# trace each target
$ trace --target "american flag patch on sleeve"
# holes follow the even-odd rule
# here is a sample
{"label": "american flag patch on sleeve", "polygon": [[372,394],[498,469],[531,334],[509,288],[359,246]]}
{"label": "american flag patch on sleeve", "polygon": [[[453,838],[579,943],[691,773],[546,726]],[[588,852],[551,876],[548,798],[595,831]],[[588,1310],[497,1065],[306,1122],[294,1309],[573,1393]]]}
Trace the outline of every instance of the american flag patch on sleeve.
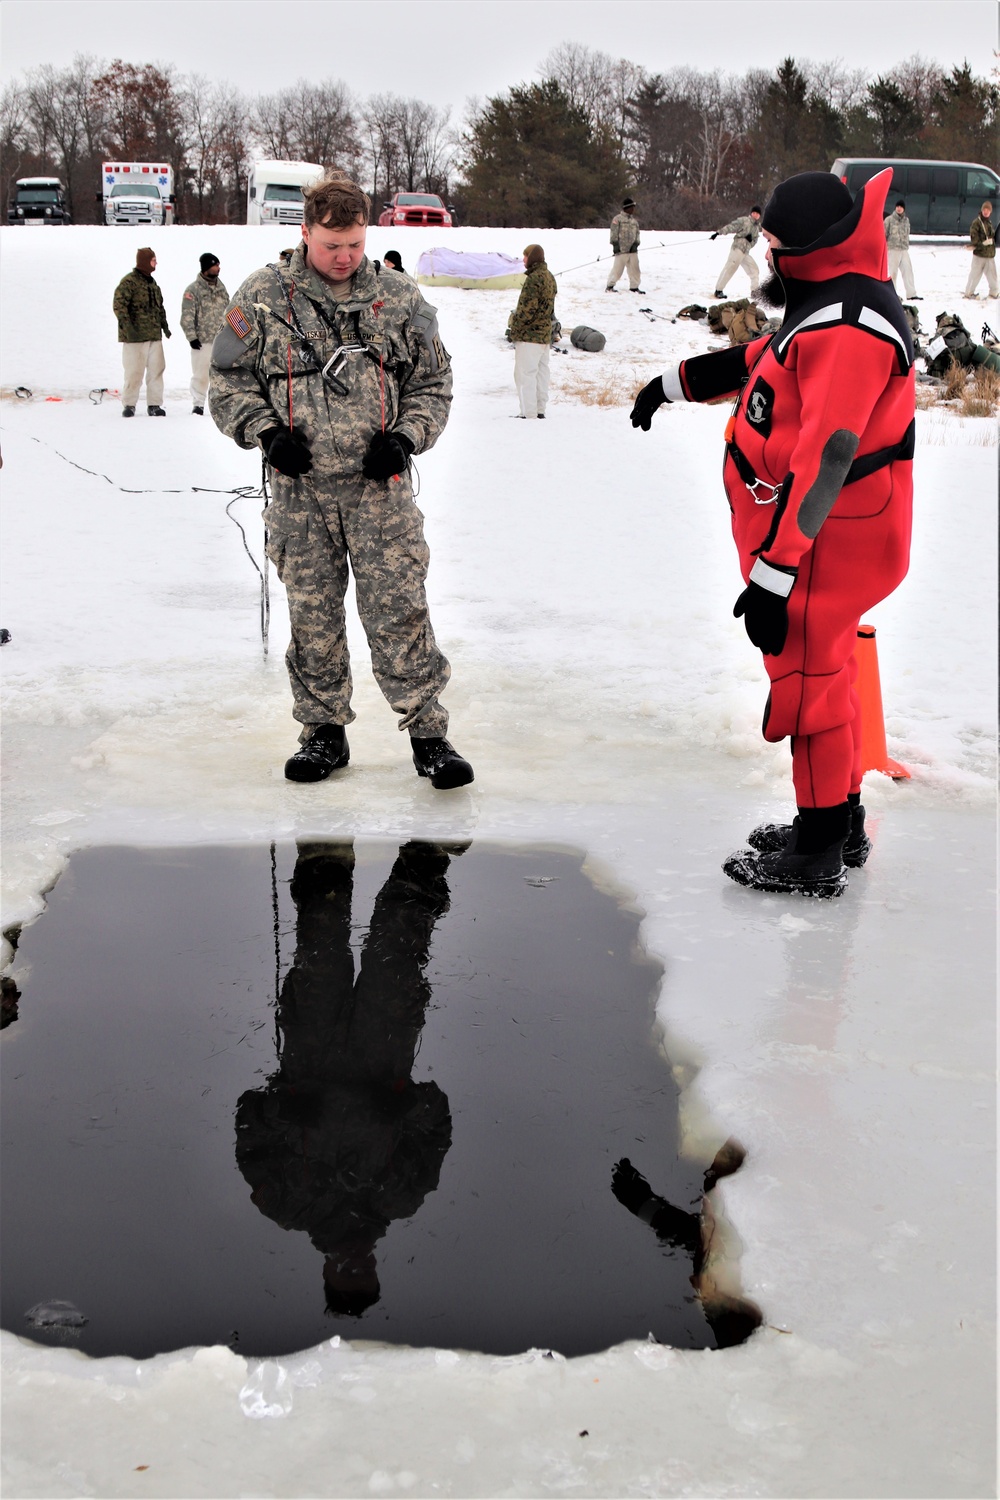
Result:
{"label": "american flag patch on sleeve", "polygon": [[241,310],[237,305],[226,312],[226,319],[229,325],[241,340],[245,340],[251,331],[251,327]]}

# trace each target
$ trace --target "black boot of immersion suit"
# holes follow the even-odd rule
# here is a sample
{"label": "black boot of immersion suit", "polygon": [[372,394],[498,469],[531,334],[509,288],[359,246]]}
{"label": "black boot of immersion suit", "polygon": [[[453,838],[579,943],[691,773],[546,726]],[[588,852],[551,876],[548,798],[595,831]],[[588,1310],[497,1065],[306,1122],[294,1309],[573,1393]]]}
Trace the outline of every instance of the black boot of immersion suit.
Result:
{"label": "black boot of immersion suit", "polygon": [[840,896],[847,887],[843,850],[850,830],[850,806],[845,802],[830,808],[800,808],[791,828],[791,834],[785,846],[778,852],[762,853],[748,849],[733,854],[723,864],[723,871],[737,883],[766,892],[800,894],[804,896],[826,898]]}
{"label": "black boot of immersion suit", "polygon": [[[843,856],[844,864],[851,869],[863,867],[872,849],[872,843],[865,830],[865,809],[861,803],[859,794],[852,794],[848,799],[851,811],[851,827],[844,845]],[[757,826],[748,836],[748,843],[756,850],[766,853],[780,852],[785,848],[792,833],[792,825],[770,823]]]}

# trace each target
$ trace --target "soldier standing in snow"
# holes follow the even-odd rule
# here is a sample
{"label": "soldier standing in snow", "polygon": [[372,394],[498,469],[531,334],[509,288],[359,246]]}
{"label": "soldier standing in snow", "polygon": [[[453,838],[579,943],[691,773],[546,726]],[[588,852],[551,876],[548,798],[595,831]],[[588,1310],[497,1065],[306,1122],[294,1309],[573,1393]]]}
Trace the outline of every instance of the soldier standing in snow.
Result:
{"label": "soldier standing in snow", "polygon": [[162,344],[163,336],[170,337],[161,291],[152,274],[156,267],[156,257],[150,246],[137,250],[135,268],[122,279],[114,293],[113,308],[118,324],[118,335],[122,348],[124,379],[121,398],[123,417],[134,417],[139,391],[145,378],[148,415],[165,416],[162,400],[165,363]]}
{"label": "soldier standing in snow", "polygon": [[754,205],[748,215],[736,218],[709,237],[713,240],[725,233],[734,233],[729,256],[718,280],[714,295],[720,298],[725,297],[725,286],[738,269],[743,269],[750,278],[752,296],[756,294],[759,284],[759,274],[757,264],[749,253],[758,239],[761,214],[760,206]]}
{"label": "soldier standing in snow", "polygon": [[873,177],[855,200],[834,174],[806,172],[779,184],[766,204],[762,225],[774,274],[760,291],[763,300],[786,307],[780,330],[743,346],[686,359],[642,389],[631,414],[632,425],[649,431],[653,414],[663,402],[736,399],[726,438],[724,479],[745,588],[734,609],[763,658],[770,683],[762,733],[772,743],[790,736],[797,815],[792,825],[765,825],[749,835],[752,848],[733,855],[722,866],[731,879],[760,890],[837,897],[846,887],[844,865],[863,866],[870,848],[861,801],[861,726],[854,653],[859,619],[897,587],[907,572],[911,529],[915,388],[912,339],[904,310],[886,278],[887,260],[883,218],[891,171]]}
{"label": "soldier standing in snow", "polygon": [[978,297],[977,287],[982,276],[986,277],[989,297],[994,299],[1000,296],[996,266],[995,228],[992,222],[992,205],[989,200],[982,204],[980,214],[970,227],[970,237],[972,252],[972,260],[964,296],[975,301]]}
{"label": "soldier standing in snow", "polygon": [[474,771],[445,738],[449,716],[439,701],[451,670],[434,637],[424,590],[429,554],[410,482],[410,456],[430,449],[447,423],[452,389],[450,359],[440,340],[435,313],[409,279],[377,267],[364,256],[370,200],[353,182],[336,176],[306,190],[303,238],[288,265],[272,264],[252,274],[234,296],[212,350],[211,413],[218,427],[244,449],[261,449],[271,470],[272,500],[265,513],[269,533],[268,552],[286,589],[293,635],[286,656],[296,719],[302,724],[299,749],[285,764],[285,777],[294,781],[321,781],[350,760],[345,728],[354,718],[344,605],[350,563],[375,678],[410,738],[415,768],[439,790],[471,783]]}
{"label": "soldier standing in snow", "polygon": [[544,418],[549,384],[549,361],[555,298],[557,294],[556,282],[546,265],[542,246],[531,243],[523,252],[526,279],[521,289],[517,306],[510,320],[508,332],[515,352],[514,375],[521,418]]}
{"label": "soldier standing in snow", "polygon": [[897,273],[901,271],[904,288],[904,295],[911,300],[923,300],[915,293],[915,283],[909,253],[910,222],[905,211],[905,201],[898,200],[892,213],[884,219],[884,227],[888,252],[888,272],[890,280],[895,287]]}
{"label": "soldier standing in snow", "polygon": [[635,200],[627,196],[622,205],[622,212],[613,218],[610,229],[610,239],[614,253],[614,260],[605,290],[610,293],[616,291],[616,284],[627,268],[630,292],[640,293],[640,268],[637,252],[640,240],[640,232],[637,218]]}
{"label": "soldier standing in snow", "polygon": [[183,294],[181,315],[181,328],[190,345],[192,365],[191,393],[194,414],[203,415],[209,382],[212,344],[221,326],[229,299],[228,291],[220,279],[220,263],[218,257],[206,252],[200,258],[200,274],[187,288]]}

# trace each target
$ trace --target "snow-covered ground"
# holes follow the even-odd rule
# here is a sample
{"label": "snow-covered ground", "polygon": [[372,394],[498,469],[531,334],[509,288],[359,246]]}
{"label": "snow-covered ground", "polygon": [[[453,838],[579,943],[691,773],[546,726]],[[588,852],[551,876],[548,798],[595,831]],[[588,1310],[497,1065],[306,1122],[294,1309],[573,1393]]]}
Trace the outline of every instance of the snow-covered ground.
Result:
{"label": "snow-covered ground", "polygon": [[[788,750],[759,740],[766,678],[731,609],[740,586],[719,478],[725,409],[667,408],[645,436],[613,401],[683,354],[714,345],[704,326],[669,320],[686,302],[708,303],[727,247],[704,236],[646,234],[641,251],[645,297],[605,295],[607,236],[600,232],[458,229],[450,244],[515,253],[537,238],[559,278],[558,317],[606,332],[605,352],[555,354],[548,421],[518,427],[504,323],[517,293],[431,290],[457,376],[452,421],[437,448],[418,462],[432,563],[429,587],[436,631],[452,662],[452,738],[477,768],[469,791],[438,795],[414,776],[404,743],[365,668],[365,640],[352,624],[356,687],[351,769],[320,787],[290,787],[280,773],[295,738],[282,659],[287,618],[272,574],[271,656],[261,658],[257,578],[219,492],[258,482],[259,466],[189,411],[187,349],[174,319],[203,249],[217,253],[230,290],[289,239],[264,229],[0,232],[3,253],[2,400],[5,727],[4,928],[33,919],[70,851],[85,845],[285,838],[304,833],[548,840],[586,848],[595,875],[645,912],[644,939],[666,968],[659,1010],[669,1057],[682,1084],[686,1150],[701,1159],[731,1135],[748,1149],[746,1166],[715,1193],[742,1245],[741,1286],[764,1309],[765,1325],[743,1348],[700,1355],[633,1343],[574,1362],[330,1343],[259,1370],[225,1348],[98,1363],[3,1333],[6,1496],[543,1495],[977,1496],[994,1494],[994,1179],[996,426],[933,412],[919,415],[913,568],[899,594],[874,611],[890,754],[912,769],[909,783],[865,778],[876,852],[835,904],[762,897],[729,885],[718,866],[757,820],[790,812]],[[114,396],[95,406],[86,393],[121,382],[110,296],[140,244],[153,242],[175,336],[167,346],[167,420],[122,422]],[[960,301],[969,253],[958,246],[917,246],[912,254],[927,328],[945,307],[977,329],[986,307]],[[427,232],[371,230],[370,252],[396,247],[412,270]],[[260,558],[259,501],[238,498],[232,509]]]}

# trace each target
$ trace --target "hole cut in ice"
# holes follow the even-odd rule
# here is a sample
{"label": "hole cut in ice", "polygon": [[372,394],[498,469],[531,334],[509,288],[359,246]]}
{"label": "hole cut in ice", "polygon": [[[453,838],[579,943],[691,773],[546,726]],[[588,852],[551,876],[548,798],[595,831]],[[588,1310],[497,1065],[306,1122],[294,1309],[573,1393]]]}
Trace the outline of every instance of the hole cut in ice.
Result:
{"label": "hole cut in ice", "polygon": [[573,1357],[637,1337],[692,1349],[741,1342],[760,1320],[752,1305],[705,1295],[706,1225],[703,1172],[678,1154],[678,1090],[660,1046],[653,1012],[663,969],[640,951],[637,916],[589,879],[581,851],[504,845],[327,841],[264,847],[100,848],[73,855],[40,920],[20,934],[21,1009],[2,1037],[2,1326],[43,1342],[67,1335],[37,1309],[72,1307],[74,1345],[91,1354],[140,1358],[189,1345],[223,1343],[248,1356],[280,1356],[334,1336],[507,1355],[538,1347]]}

